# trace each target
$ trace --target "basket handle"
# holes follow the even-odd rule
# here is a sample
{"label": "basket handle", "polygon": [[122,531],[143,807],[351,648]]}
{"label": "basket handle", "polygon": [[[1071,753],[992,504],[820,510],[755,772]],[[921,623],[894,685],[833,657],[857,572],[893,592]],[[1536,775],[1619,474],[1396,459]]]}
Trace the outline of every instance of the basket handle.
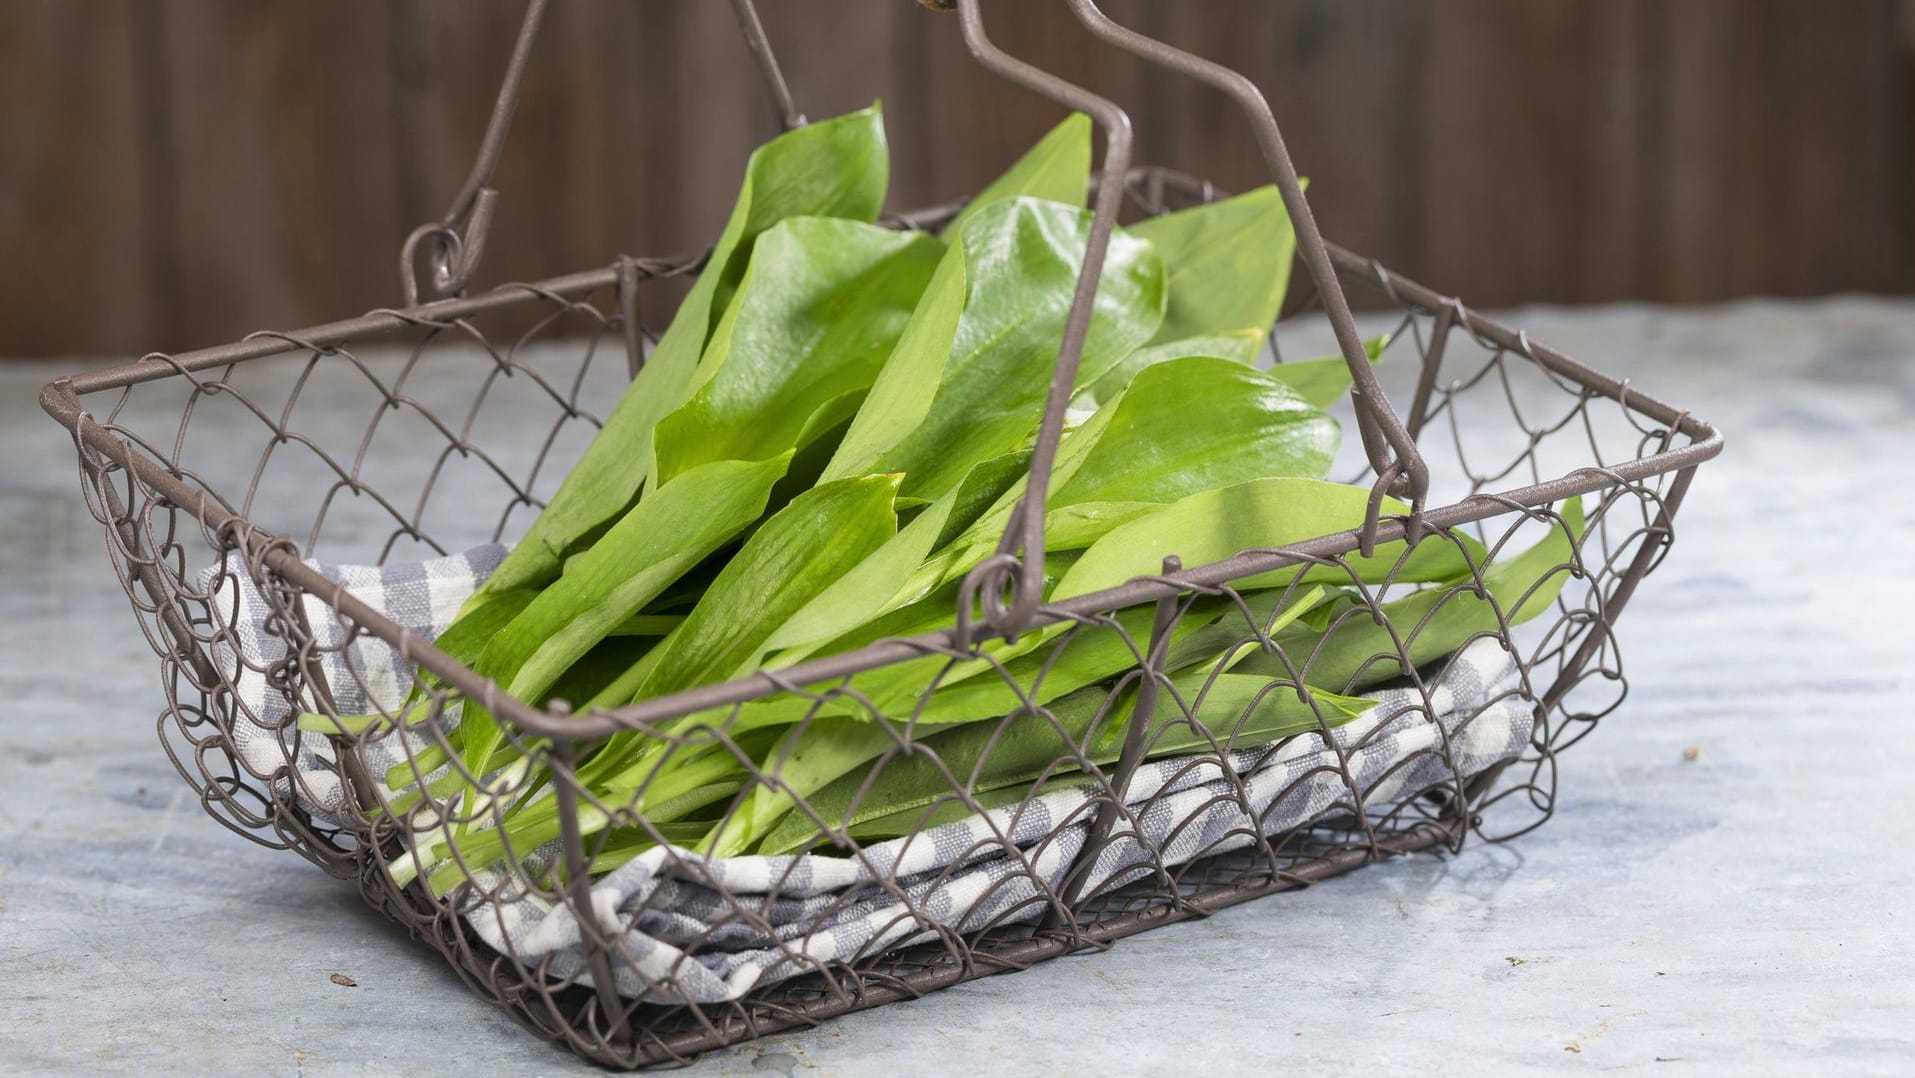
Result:
{"label": "basket handle", "polygon": [[[1057,449],[1129,163],[1131,132],[1128,116],[1111,102],[997,50],[985,34],[977,0],[955,0],[968,50],[980,64],[1002,77],[1091,116],[1107,135],[1106,153],[1098,185],[1091,230],[1033,452],[1025,497],[1016,505],[995,553],[966,575],[959,591],[958,639],[969,642],[971,610],[978,606],[993,633],[1012,639],[1030,625],[1041,603],[1047,483]],[[1209,84],[1229,94],[1247,114],[1297,235],[1299,251],[1317,288],[1352,380],[1352,397],[1366,454],[1377,477],[1359,539],[1363,555],[1373,553],[1384,493],[1406,493],[1412,505],[1411,535],[1415,533],[1428,486],[1428,470],[1414,441],[1380,387],[1273,114],[1259,89],[1241,73],[1121,26],[1103,15],[1092,0],[1065,0],[1076,17],[1097,37],[1154,64]],[[921,0],[928,7],[948,11],[954,0]]]}
{"label": "basket handle", "polygon": [[[1128,113],[1109,100],[1001,51],[986,36],[978,0],[956,0],[963,39],[970,54],[986,69],[1066,107],[1089,114],[1106,137],[1103,165],[1097,184],[1092,222],[1031,458],[1025,495],[1014,507],[996,551],[965,575],[959,590],[957,620],[959,640],[969,643],[973,607],[981,607],[986,624],[996,634],[1012,640],[1035,618],[1043,595],[1044,539],[1048,480],[1056,455],[1110,241],[1122,200],[1131,154],[1131,124]],[[925,6],[947,7],[945,0],[935,0]]]}
{"label": "basket handle", "polygon": [[[427,245],[429,288],[437,299],[461,294],[481,260],[499,192],[490,185],[520,98],[524,73],[541,27],[549,0],[529,0],[473,166],[443,217],[416,227],[404,240],[400,257],[400,279],[406,307],[418,306],[421,294],[417,261],[421,245]],[[804,125],[806,119],[796,108],[751,0],[730,0],[748,51],[760,73],[785,130]]]}
{"label": "basket handle", "polygon": [[1363,553],[1371,553],[1382,494],[1386,491],[1408,494],[1414,517],[1420,514],[1428,489],[1428,470],[1413,439],[1380,387],[1271,108],[1255,83],[1238,71],[1190,53],[1116,23],[1101,12],[1093,0],[1065,0],[1075,16],[1095,37],[1167,70],[1206,83],[1230,96],[1249,119],[1260,149],[1294,226],[1299,252],[1319,294],[1336,339],[1353,379],[1351,394],[1366,454],[1378,478],[1364,529]]}

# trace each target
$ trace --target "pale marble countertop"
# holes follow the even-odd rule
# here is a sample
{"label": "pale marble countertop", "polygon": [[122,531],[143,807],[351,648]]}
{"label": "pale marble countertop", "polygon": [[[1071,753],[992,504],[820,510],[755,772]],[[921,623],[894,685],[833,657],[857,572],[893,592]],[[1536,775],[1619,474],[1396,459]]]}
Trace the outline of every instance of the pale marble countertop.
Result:
{"label": "pale marble countertop", "polygon": [[[1915,1055],[1915,867],[1904,823],[1915,815],[1915,478],[1915,303],[1842,299],[1815,303],[1748,303],[1701,310],[1532,308],[1509,316],[1538,338],[1711,418],[1730,436],[1726,454],[1702,469],[1679,523],[1680,542],[1623,622],[1632,693],[1624,707],[1564,760],[1558,818],[1517,844],[1411,857],[1125,941],[1109,953],[1069,958],[710,1055],[691,1074],[1397,1073],[1417,1069],[1905,1072]],[[35,389],[63,366],[0,363],[0,696],[10,707],[0,722],[0,1073],[309,1074],[590,1073],[469,995],[446,966],[301,859],[242,842],[198,810],[154,740],[158,668],[108,571],[97,527],[80,502],[69,442],[36,408]]]}

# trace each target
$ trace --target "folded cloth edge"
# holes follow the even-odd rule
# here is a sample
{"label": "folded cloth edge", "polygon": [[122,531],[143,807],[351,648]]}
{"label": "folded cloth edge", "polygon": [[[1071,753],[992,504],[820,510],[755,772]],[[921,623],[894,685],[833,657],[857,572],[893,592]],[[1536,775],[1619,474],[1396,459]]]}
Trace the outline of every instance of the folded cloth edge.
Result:
{"label": "folded cloth edge", "polygon": [[[733,1001],[766,984],[938,937],[941,929],[970,932],[1034,921],[1047,909],[1086,841],[1099,797],[1089,781],[841,856],[820,853],[711,859],[676,847],[655,847],[596,882],[590,893],[594,927],[612,946],[617,990],[626,996],[660,1004]],[[1529,741],[1534,702],[1523,693],[1516,663],[1497,638],[1485,636],[1451,657],[1428,692],[1396,688],[1369,695],[1377,705],[1333,732],[1235,752],[1224,761],[1212,752],[1146,761],[1131,779],[1123,821],[1097,855],[1082,892],[1097,894],[1192,860],[1242,849],[1335,812],[1394,803],[1419,790],[1467,779],[1517,755]],[[344,795],[328,738],[289,734],[297,710],[272,672],[288,659],[285,637],[244,566],[230,559],[201,573],[201,586],[231,625],[213,647],[236,692],[231,738],[244,764],[322,819],[341,811]],[[435,559],[382,566],[309,564],[412,633],[435,640],[507,551],[494,544]],[[570,907],[489,869],[472,892],[481,896],[461,912],[482,942],[547,978],[590,984],[579,923]],[[367,633],[346,634],[325,603],[306,597],[320,665],[341,714],[397,707],[411,687],[411,670],[391,646]],[[368,771],[377,776],[421,747],[392,736],[364,743]]]}

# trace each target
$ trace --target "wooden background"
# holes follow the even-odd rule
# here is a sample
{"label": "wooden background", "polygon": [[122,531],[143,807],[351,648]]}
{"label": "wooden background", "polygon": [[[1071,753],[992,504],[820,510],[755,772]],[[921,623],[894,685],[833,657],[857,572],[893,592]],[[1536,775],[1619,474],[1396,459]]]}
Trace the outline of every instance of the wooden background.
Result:
{"label": "wooden background", "polygon": [[[1912,266],[1909,0],[1108,0],[1114,18],[1243,69],[1269,93],[1328,235],[1481,306],[1531,301],[1703,301],[1742,295],[1906,290]],[[409,228],[441,213],[468,166],[521,11],[514,0],[0,0],[0,356],[132,353],[209,345],[261,327],[294,327],[399,302],[395,253]],[[773,127],[726,6],[718,0],[557,0],[495,185],[504,193],[480,284],[601,266],[617,253],[670,254],[709,241],[729,205],[743,158]],[[1052,106],[980,74],[963,54],[955,22],[902,0],[760,0],[803,110],[818,118],[883,98],[893,144],[893,205],[925,204],[974,190],[1060,116]],[[1093,44],[1055,3],[997,1],[986,12],[1002,46],[1116,97],[1134,110],[1142,160],[1172,164],[1237,189],[1259,182],[1257,157],[1240,121],[1218,97]]]}

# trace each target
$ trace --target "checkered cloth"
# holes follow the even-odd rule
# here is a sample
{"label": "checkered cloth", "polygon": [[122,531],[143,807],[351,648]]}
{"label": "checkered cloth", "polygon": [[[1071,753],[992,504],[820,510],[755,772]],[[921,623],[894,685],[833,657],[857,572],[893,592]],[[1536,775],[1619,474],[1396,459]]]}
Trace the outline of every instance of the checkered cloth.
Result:
{"label": "checkered cloth", "polygon": [[[284,688],[292,661],[286,629],[236,554],[222,565],[206,569],[199,577],[199,592],[209,598],[215,621],[228,632],[213,644],[214,660],[232,688],[235,717],[228,737],[242,764],[256,779],[273,781],[275,798],[293,799],[315,816],[334,821],[349,797],[340,780],[332,739],[296,731],[293,724],[299,710],[317,710],[311,702],[298,707]],[[506,547],[491,544],[437,559],[380,566],[310,564],[353,596],[404,626],[433,640],[449,625],[472,592],[504,559]],[[330,607],[318,596],[294,592],[314,636],[314,651],[339,714],[363,714],[400,707],[412,685],[413,671],[392,646],[364,632],[349,639]],[[368,739],[361,751],[371,775],[380,777],[426,747],[425,739],[412,735]]]}
{"label": "checkered cloth", "polygon": [[[1024,802],[863,848],[857,856],[814,854],[710,859],[680,848],[655,847],[594,883],[590,911],[598,934],[612,942],[618,992],[650,1001],[711,1003],[738,999],[755,987],[958,932],[1030,922],[1042,918],[1086,843],[1099,802],[1089,779]],[[1430,710],[1414,689],[1392,689],[1371,694],[1377,705],[1334,731],[1229,755],[1201,754],[1148,761],[1137,770],[1126,793],[1127,806],[1080,891],[1097,894],[1192,860],[1243,848],[1331,815],[1350,814],[1359,790],[1365,805],[1384,810],[1414,793],[1475,775],[1517,755],[1529,741],[1534,703],[1522,694],[1516,665],[1497,640],[1485,637],[1455,655],[1430,691]],[[476,901],[463,914],[487,945],[551,976],[592,983],[573,908],[548,900],[521,882],[481,871],[475,892],[516,897]],[[430,562],[381,568],[316,566],[416,634],[437,636],[504,551],[489,547]],[[391,648],[364,636],[322,662],[341,713],[398,706],[411,680]],[[337,810],[341,795],[326,744],[302,745],[290,761],[298,795],[312,812]],[[283,657],[284,647],[262,621],[238,633],[250,655],[241,672]],[[241,715],[234,739],[257,770],[285,743],[267,728],[247,734]],[[285,716],[291,705],[272,701],[262,678],[240,688],[250,716]],[[339,631],[322,604],[308,599],[307,618],[323,639]],[[235,573],[237,610],[264,612],[258,595]],[[404,755],[396,744],[368,764],[375,776]],[[527,858],[529,871],[555,855],[549,847]],[[346,671],[347,656],[367,677]]]}

